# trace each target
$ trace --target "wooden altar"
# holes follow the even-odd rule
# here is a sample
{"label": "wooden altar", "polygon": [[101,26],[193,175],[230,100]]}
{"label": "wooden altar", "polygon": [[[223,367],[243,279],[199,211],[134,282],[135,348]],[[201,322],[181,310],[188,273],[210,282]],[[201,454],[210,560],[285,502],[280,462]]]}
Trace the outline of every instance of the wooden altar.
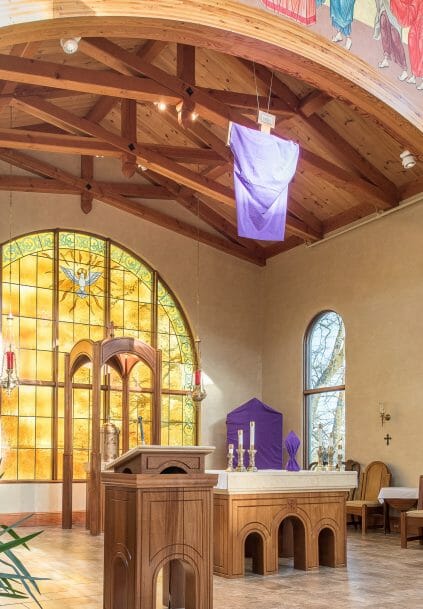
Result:
{"label": "wooden altar", "polygon": [[111,337],[97,342],[86,339],[77,342],[69,354],[65,354],[65,397],[62,514],[62,528],[72,528],[73,447],[72,436],[73,419],[72,390],[72,379],[79,368],[88,363],[92,364],[92,406],[91,429],[91,448],[87,487],[87,526],[93,536],[101,533],[101,493],[100,476],[102,463],[100,444],[101,410],[101,377],[103,365],[107,364],[116,370],[122,379],[122,452],[129,451],[129,377],[135,365],[142,360],[152,370],[153,380],[152,427],[152,439],[157,445],[160,441],[161,404],[161,351],[133,337]]}
{"label": "wooden altar", "polygon": [[217,481],[217,475],[204,473],[204,457],[213,451],[214,447],[177,447],[143,446],[131,450],[108,466],[108,470],[100,475],[105,488],[104,572],[104,609],[156,609],[158,577],[162,569],[164,585],[163,596],[166,606],[172,609],[213,609],[213,588],[212,527],[213,488]]}
{"label": "wooden altar", "polygon": [[[294,568],[305,570],[316,568],[322,565],[333,567],[346,566],[346,525],[345,502],[349,490],[357,485],[357,472],[329,472],[303,471],[295,472],[264,470],[254,473],[220,472],[218,485],[214,492],[214,573],[229,578],[243,577],[245,570],[245,555],[252,557],[252,567],[254,572],[264,575],[277,574],[280,555],[294,555]],[[287,537],[291,537],[292,551],[287,553]]]}

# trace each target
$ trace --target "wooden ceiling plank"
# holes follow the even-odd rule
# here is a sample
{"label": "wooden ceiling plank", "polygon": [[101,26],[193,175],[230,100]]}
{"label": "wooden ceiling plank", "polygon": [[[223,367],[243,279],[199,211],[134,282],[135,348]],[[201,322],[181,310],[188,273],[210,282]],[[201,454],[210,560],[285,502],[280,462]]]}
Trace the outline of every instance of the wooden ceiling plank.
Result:
{"label": "wooden ceiling plank", "polygon": [[[47,86],[58,89],[64,89],[119,98],[126,98],[153,102],[157,100],[157,96],[160,86],[157,82],[151,83],[151,79],[145,79],[123,75],[108,71],[106,72],[36,60],[17,57],[12,57],[0,54],[0,78],[33,85]],[[161,87],[164,99],[169,103],[178,103],[180,96],[173,93],[166,87]]]}
{"label": "wooden ceiling plank", "polygon": [[201,88],[219,102],[238,109],[253,110],[256,114],[258,105],[262,108],[267,108],[269,104],[269,112],[285,118],[289,118],[295,115],[293,111],[287,108],[287,104],[282,100],[276,97],[271,97],[269,102],[268,98],[251,94],[224,90],[220,90],[208,88]]}
{"label": "wooden ceiling plank", "polygon": [[299,104],[298,109],[301,114],[307,118],[319,111],[323,109],[326,104],[334,98],[323,92],[319,90],[315,90],[304,97],[300,100]]}
{"label": "wooden ceiling plank", "polygon": [[[90,183],[94,176],[94,160],[92,156],[81,155],[81,178],[88,183]],[[80,195],[81,199],[81,208],[83,213],[87,214],[92,211],[93,198],[92,194],[88,191],[84,190]]]}
{"label": "wooden ceiling plank", "polygon": [[400,188],[400,195],[402,200],[416,195],[423,194],[423,177],[411,181],[407,183]]}
{"label": "wooden ceiling plank", "polygon": [[373,202],[375,206],[381,209],[387,209],[395,206],[399,201],[395,198],[390,196],[378,187],[325,160],[321,157],[307,150],[302,148],[300,162],[300,170],[307,171],[318,177],[339,188],[344,188],[360,197],[365,197]]}
{"label": "wooden ceiling plank", "polygon": [[[18,44],[13,46],[10,53],[11,56],[14,56],[30,58],[34,57],[40,46],[40,42],[31,42]],[[18,86],[16,82],[6,81],[2,81],[0,84],[0,95],[9,95],[13,94]]]}
{"label": "wooden ceiling plank", "polygon": [[112,145],[123,152],[132,151],[137,157],[137,162],[152,170],[206,195],[213,197],[226,204],[233,207],[234,203],[234,196],[231,189],[197,174],[165,157],[156,152],[130,142],[98,125],[91,122],[84,118],[80,118],[42,99],[34,99],[29,102],[20,100],[16,102],[27,112],[54,124],[58,121],[72,129],[76,129],[103,140]]}
{"label": "wooden ceiling plank", "polygon": [[[135,100],[123,99],[121,103],[121,137],[135,144],[137,141],[137,105]],[[122,172],[125,177],[130,178],[135,174],[137,167],[137,160],[136,155],[128,152],[122,153]]]}
{"label": "wooden ceiling plank", "polygon": [[244,246],[254,256],[263,260],[263,248],[256,243],[255,241],[239,237],[237,233],[236,226],[230,222],[198,197],[195,192],[186,188],[182,189],[175,183],[159,175],[152,172],[146,172],[143,174],[148,179],[165,187],[175,200],[186,209],[219,232],[234,242]]}
{"label": "wooden ceiling plank", "polygon": [[176,44],[176,74],[178,78],[187,83],[195,85],[196,81],[195,74],[195,55],[196,49],[194,46],[183,44]]}
{"label": "wooden ceiling plank", "polygon": [[266,263],[262,260],[252,256],[246,248],[232,243],[222,238],[209,233],[204,230],[145,206],[137,202],[128,200],[117,194],[111,194],[103,190],[96,181],[92,180],[91,184],[86,184],[85,180],[76,177],[48,163],[11,150],[2,149],[0,153],[0,159],[23,169],[47,176],[56,179],[76,188],[81,192],[88,191],[92,194],[94,198],[111,206],[178,233],[211,246],[221,251],[262,266]]}
{"label": "wooden ceiling plank", "polygon": [[335,230],[343,228],[345,226],[375,213],[375,208],[367,202],[366,203],[362,203],[356,206],[329,218],[323,222],[324,230],[325,234]]}
{"label": "wooden ceiling plank", "polygon": [[321,221],[312,213],[308,210],[300,203],[293,197],[292,192],[290,192],[288,202],[288,210],[299,219],[303,221],[319,234],[322,235],[323,233],[323,225]]}
{"label": "wooden ceiling plank", "polygon": [[289,250],[294,248],[303,243],[303,239],[295,235],[288,236],[283,242],[278,242],[270,245],[265,248],[265,254],[266,260],[272,257]]}
{"label": "wooden ceiling plank", "polygon": [[109,40],[102,38],[89,38],[91,48],[95,48],[102,53],[106,53],[112,58],[116,58],[124,62],[126,66],[166,87],[171,94],[172,92],[190,104],[195,104],[196,110],[204,117],[222,126],[227,126],[228,121],[233,121],[251,128],[256,128],[255,122],[233,109],[225,105],[220,103],[201,89],[174,76],[134,55]]}
{"label": "wooden ceiling plank", "polygon": [[[344,164],[384,190],[386,193],[396,197],[396,187],[383,174],[366,159],[346,140],[317,115],[308,113],[311,109],[306,107],[306,114],[301,109],[301,101],[277,76],[273,75],[272,91],[284,100],[289,108],[293,111],[292,120],[302,122],[310,132],[314,141],[329,151]],[[273,73],[266,67],[255,65],[256,77],[264,83],[269,83]],[[253,72],[253,68],[250,62],[240,59],[239,61]],[[277,128],[276,132],[284,138],[284,133]],[[325,95],[322,91],[316,91],[316,97],[319,93]],[[307,146],[303,140],[301,144],[303,148]],[[277,121],[278,126],[282,123]]]}
{"label": "wooden ceiling plank", "polygon": [[[25,176],[15,176],[5,175],[0,177],[0,190],[5,191],[14,191],[65,194],[78,194],[80,189],[63,183],[58,180],[50,178],[37,178]],[[97,181],[97,183],[102,190],[119,194],[123,196],[145,199],[167,200],[175,198],[166,188],[159,186],[155,186],[148,184],[111,182]]]}

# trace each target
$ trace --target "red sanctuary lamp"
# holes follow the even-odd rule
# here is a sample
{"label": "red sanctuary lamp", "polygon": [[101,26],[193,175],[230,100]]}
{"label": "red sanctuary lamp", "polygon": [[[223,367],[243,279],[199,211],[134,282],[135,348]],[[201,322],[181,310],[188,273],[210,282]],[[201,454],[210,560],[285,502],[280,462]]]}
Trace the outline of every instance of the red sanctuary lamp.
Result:
{"label": "red sanctuary lamp", "polygon": [[5,389],[8,395],[10,395],[13,389],[18,386],[19,382],[17,371],[17,361],[16,352],[14,347],[13,334],[13,323],[14,319],[11,312],[7,317],[7,329],[3,349],[3,357],[0,381],[0,386]]}
{"label": "red sanctuary lamp", "polygon": [[191,392],[191,396],[194,402],[200,402],[205,398],[207,394],[204,388],[203,383],[202,372],[201,368],[200,347],[200,339],[195,339],[197,354],[197,366],[194,372],[193,377],[193,384]]}

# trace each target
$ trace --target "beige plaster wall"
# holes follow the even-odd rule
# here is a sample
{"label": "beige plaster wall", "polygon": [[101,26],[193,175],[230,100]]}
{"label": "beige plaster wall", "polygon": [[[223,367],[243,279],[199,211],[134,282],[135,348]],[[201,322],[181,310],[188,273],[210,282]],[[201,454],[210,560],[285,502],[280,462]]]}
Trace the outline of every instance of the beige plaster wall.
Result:
{"label": "beige plaster wall", "polygon": [[[285,413],[285,433],[292,429],[302,437],[303,416],[302,385],[304,332],[313,316],[325,309],[333,309],[343,317],[346,328],[346,455],[366,464],[372,460],[384,460],[393,470],[394,484],[417,486],[418,476],[423,473],[422,435],[423,417],[423,205],[419,203],[314,247],[301,247],[270,260],[265,271],[263,386],[263,401]],[[382,400],[393,419],[382,428],[378,412],[378,404]],[[383,439],[387,431],[393,438],[388,447]]]}
{"label": "beige plaster wall", "polygon": [[[211,382],[207,387],[208,395],[202,406],[202,443],[216,446],[216,451],[209,464],[212,468],[225,465],[226,439],[225,417],[228,411],[254,396],[261,397],[261,336],[260,319],[261,281],[260,268],[200,244],[200,311],[203,367]],[[37,230],[56,228],[80,229],[108,237],[124,245],[153,266],[168,284],[182,304],[195,331],[197,323],[196,296],[197,292],[197,243],[191,240],[97,202],[89,216],[80,211],[78,196],[50,196],[39,194],[13,193],[13,236]],[[0,225],[0,243],[9,238],[8,212],[9,193],[0,193],[0,209],[5,220]],[[78,169],[65,164],[77,174]]]}

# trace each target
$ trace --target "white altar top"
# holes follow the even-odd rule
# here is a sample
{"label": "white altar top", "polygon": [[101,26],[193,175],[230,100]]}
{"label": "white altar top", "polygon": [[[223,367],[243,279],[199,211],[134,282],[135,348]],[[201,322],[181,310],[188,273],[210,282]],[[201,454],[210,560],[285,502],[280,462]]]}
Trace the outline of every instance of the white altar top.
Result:
{"label": "white altar top", "polygon": [[225,493],[250,493],[293,492],[346,491],[357,487],[357,471],[319,471],[301,470],[297,472],[282,470],[262,470],[255,472],[229,472],[222,470],[208,470],[207,473],[218,474],[218,481],[215,491]]}
{"label": "white altar top", "polygon": [[418,499],[418,488],[408,487],[383,487],[380,491],[378,497],[379,502],[384,504],[384,499],[392,499],[390,498],[399,499]]}

